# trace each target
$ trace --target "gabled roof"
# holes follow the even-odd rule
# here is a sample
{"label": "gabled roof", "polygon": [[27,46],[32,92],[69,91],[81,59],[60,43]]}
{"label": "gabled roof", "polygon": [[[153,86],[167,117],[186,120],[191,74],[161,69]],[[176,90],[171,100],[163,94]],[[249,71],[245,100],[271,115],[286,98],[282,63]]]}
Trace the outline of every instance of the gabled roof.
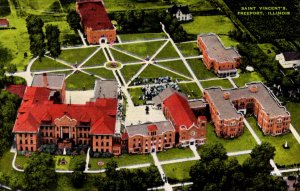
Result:
{"label": "gabled roof", "polygon": [[300,60],[300,52],[283,52],[283,55],[285,59],[285,61],[287,61]]}
{"label": "gabled roof", "polygon": [[197,120],[189,105],[187,100],[183,97],[178,94],[179,93],[174,93],[174,94],[163,101],[164,107],[166,107],[168,110],[174,121],[176,127],[183,125],[184,125],[188,128],[189,127],[193,124],[196,124]]}
{"label": "gabled roof", "polygon": [[23,98],[26,87],[26,85],[8,85],[6,88],[7,91],[18,96],[19,98]]}
{"label": "gabled roof", "polygon": [[117,98],[118,94],[118,84],[116,80],[96,80],[94,90],[94,98]]}
{"label": "gabled roof", "polygon": [[182,93],[177,92],[176,90],[170,87],[169,87],[165,89],[159,94],[153,98],[153,101],[155,105],[159,105],[162,104],[163,101],[172,95],[176,92],[183,97],[186,98],[186,96]]}
{"label": "gabled roof", "polygon": [[178,6],[176,4],[174,5],[170,8],[168,9],[169,13],[174,14],[175,14],[179,11],[180,11],[184,14],[190,14],[190,12],[188,6],[180,6],[182,5]]}
{"label": "gabled roof", "polygon": [[0,25],[9,25],[9,21],[5,18],[0,18]]}
{"label": "gabled roof", "polygon": [[44,74],[35,74],[33,78],[33,80],[31,86],[38,87],[46,87],[50,89],[62,89],[64,82],[65,78],[65,74],[58,74],[46,73]]}
{"label": "gabled roof", "polygon": [[[160,135],[164,133],[165,132],[170,132],[170,131],[174,132],[175,130],[171,123],[168,121],[163,121],[159,122],[150,123],[135,125],[127,126],[126,128],[126,132],[127,136],[131,137],[137,135],[145,136],[149,136],[148,132],[153,130],[154,127],[156,130],[157,135]],[[124,137],[125,140],[128,137]]]}
{"label": "gabled roof", "polygon": [[156,125],[155,124],[151,124],[147,126],[147,128],[149,132],[153,131],[157,131],[158,129]]}

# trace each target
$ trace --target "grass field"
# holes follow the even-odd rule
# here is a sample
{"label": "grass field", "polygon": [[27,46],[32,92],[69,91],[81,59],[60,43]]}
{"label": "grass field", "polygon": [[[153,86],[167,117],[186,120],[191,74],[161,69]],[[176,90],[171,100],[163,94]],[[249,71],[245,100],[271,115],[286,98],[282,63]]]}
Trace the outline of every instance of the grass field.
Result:
{"label": "grass field", "polygon": [[91,58],[84,64],[84,67],[91,66],[100,66],[104,65],[105,62],[107,62],[107,60],[104,54],[102,49],[100,50]]}
{"label": "grass field", "polygon": [[165,59],[170,58],[179,58],[179,56],[177,52],[173,46],[169,41],[164,48],[156,55],[155,60]]}
{"label": "grass field", "polygon": [[133,57],[122,53],[112,49],[110,49],[111,52],[115,60],[120,62],[123,63],[130,63],[139,62],[142,60],[139,60]]}
{"label": "grass field", "polygon": [[178,83],[178,87],[179,86],[181,91],[187,94],[189,99],[200,98],[203,96],[202,93],[196,83]]}
{"label": "grass field", "polygon": [[16,158],[16,159],[15,163],[18,168],[23,169],[25,168],[25,166],[29,159],[30,158],[22,155],[18,155]]}
{"label": "grass field", "polygon": [[7,151],[2,154],[4,155],[0,157],[0,172],[2,172],[7,175],[12,176],[10,175],[15,174],[19,172],[14,171],[11,164],[12,164],[13,156],[14,158],[14,153],[10,153],[8,149]]}
{"label": "grass field", "polygon": [[150,66],[147,66],[145,70],[139,75],[139,77],[144,78],[152,78],[163,77],[168,76],[174,78],[172,79],[185,80],[189,80],[185,78],[174,73],[168,71],[161,68],[159,68],[153,65],[148,65]]}
{"label": "grass field", "polygon": [[78,72],[80,73],[75,73],[71,75],[71,76],[66,79],[66,86],[68,90],[90,90],[94,89],[95,80],[97,79],[97,78],[90,75],[84,74],[86,73]]}
{"label": "grass field", "polygon": [[233,88],[230,82],[228,81],[230,80],[224,79],[220,79],[222,80],[218,80],[202,81],[201,84],[202,84],[204,88],[215,87],[220,87],[224,89],[228,89]]}
{"label": "grass field", "polygon": [[129,88],[128,90],[131,96],[132,102],[133,100],[134,105],[141,105],[145,104],[145,101],[143,100],[138,99],[140,98],[140,97],[143,93],[141,88]]}
{"label": "grass field", "polygon": [[[53,11],[54,11],[52,7],[53,7],[53,4],[59,4],[58,0],[49,0],[46,2],[45,2],[38,0],[19,0],[20,5],[27,13],[32,14],[36,14],[49,13]],[[60,9],[56,10],[57,12],[61,12],[61,6]]]}
{"label": "grass field", "polygon": [[157,62],[158,65],[162,66],[175,71],[186,76],[191,77],[191,74],[190,73],[182,61],[183,60],[175,60],[177,61],[161,62]]}
{"label": "grass field", "polygon": [[239,164],[241,164],[242,165],[245,160],[251,156],[248,154],[244,154],[246,155],[232,156],[228,158],[236,158],[238,160]]}
{"label": "grass field", "polygon": [[300,103],[290,102],[289,101],[286,105],[287,108],[290,113],[291,113],[291,117],[292,123],[294,127],[298,132],[299,134],[300,132],[300,108],[299,110],[300,106]]}
{"label": "grass field", "polygon": [[186,181],[190,179],[189,172],[192,166],[196,164],[197,161],[187,161],[189,162],[174,163],[172,164],[162,165],[163,169],[165,173],[168,178],[176,179],[179,181]]}
{"label": "grass field", "polygon": [[[253,117],[247,119],[247,120],[254,130],[260,139],[262,141],[271,143],[276,149],[274,161],[279,164],[282,165],[289,165],[297,163],[300,163],[300,145],[295,138],[292,133],[290,133],[273,137],[271,136],[264,136],[262,132],[258,127],[256,119]],[[283,147],[283,143],[284,145],[286,141],[287,141],[290,148],[288,149],[284,149]]]}
{"label": "grass field", "polygon": [[89,73],[94,74],[106,79],[115,79],[115,77],[112,71],[110,70],[108,70],[104,68],[99,68],[95,69],[86,69],[85,71]]}
{"label": "grass field", "polygon": [[270,43],[264,43],[262,44],[258,44],[258,45],[263,52],[268,56],[271,58],[275,58],[276,54],[276,51],[278,51],[277,47],[273,45]]}
{"label": "grass field", "polygon": [[136,65],[124,65],[122,69],[121,68],[121,72],[123,76],[127,83],[137,72],[138,72],[143,65],[142,64],[138,64]]}
{"label": "grass field", "polygon": [[188,63],[192,69],[197,78],[201,80],[206,79],[212,78],[216,78],[217,77],[213,72],[206,69],[205,65],[204,65],[202,60],[198,59],[191,59],[187,60]]}
{"label": "grass field", "polygon": [[62,69],[71,69],[71,67],[69,67],[54,60],[47,57],[43,57],[40,63],[39,59],[37,59],[33,64],[31,68],[31,71],[38,71],[45,70]]}
{"label": "grass field", "polygon": [[97,49],[94,47],[90,47],[92,48],[81,48],[73,49],[63,50],[58,58],[72,64],[79,64],[91,54]]}
{"label": "grass field", "polygon": [[[218,142],[222,144],[225,148],[227,152],[233,152],[238,151],[249,150],[253,149],[256,145],[256,143],[254,139],[251,134],[245,126],[244,129],[244,133],[240,136],[236,138],[232,139],[226,139],[217,137],[214,131],[214,126],[213,128],[212,124],[208,123],[207,130],[207,134],[206,138],[207,142],[205,143],[216,143]],[[202,147],[199,147],[199,151],[201,148]]]}
{"label": "grass field", "polygon": [[154,42],[150,42],[136,43],[130,44],[114,45],[114,48],[118,48],[119,49],[130,53],[136,55],[141,58],[144,59],[148,56],[152,57],[151,56],[166,42],[164,41],[156,41]]}
{"label": "grass field", "polygon": [[195,56],[199,55],[199,51],[197,45],[197,43],[195,42],[190,42],[186,43],[177,43],[176,45],[184,56]]}
{"label": "grass field", "polygon": [[122,42],[134,41],[141,40],[157,39],[162,38],[166,38],[166,35],[163,33],[138,33],[134,34],[120,34],[119,37],[120,37]]}
{"label": "grass field", "polygon": [[194,157],[194,155],[190,148],[189,147],[187,148],[177,148],[169,149],[165,151],[158,152],[157,155],[158,159],[161,161],[169,160],[174,159],[187,158]]}
{"label": "grass field", "polygon": [[[55,168],[57,170],[69,170],[70,163],[71,161],[70,156],[54,156]],[[59,161],[60,160],[64,159],[65,159],[66,163],[67,164],[63,165],[59,164],[58,160]]]}
{"label": "grass field", "polygon": [[240,73],[238,78],[233,78],[233,80],[238,87],[242,87],[245,86],[246,83],[255,82],[265,82],[264,78],[258,73],[256,72],[247,72],[243,73]]}
{"label": "grass field", "polygon": [[100,161],[105,163],[104,164],[101,168],[102,169],[104,169],[106,167],[106,163],[112,160],[116,161],[119,167],[125,166],[138,164],[151,163],[153,162],[151,157],[149,154],[141,155],[134,155],[122,154],[122,155],[118,157],[108,158],[90,158],[91,169],[95,169],[93,170],[100,169],[100,168],[97,163]]}

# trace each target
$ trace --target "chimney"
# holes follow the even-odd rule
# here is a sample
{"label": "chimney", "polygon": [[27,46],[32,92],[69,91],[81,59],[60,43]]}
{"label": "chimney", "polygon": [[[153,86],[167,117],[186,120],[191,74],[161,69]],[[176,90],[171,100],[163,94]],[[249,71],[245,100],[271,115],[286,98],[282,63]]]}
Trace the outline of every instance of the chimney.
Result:
{"label": "chimney", "polygon": [[42,77],[43,87],[47,87],[48,85],[47,73],[43,73]]}
{"label": "chimney", "polygon": [[223,96],[225,100],[228,100],[230,97],[230,92],[224,92]]}
{"label": "chimney", "polygon": [[258,89],[256,85],[253,85],[249,86],[249,90],[251,93],[255,93],[259,90]]}

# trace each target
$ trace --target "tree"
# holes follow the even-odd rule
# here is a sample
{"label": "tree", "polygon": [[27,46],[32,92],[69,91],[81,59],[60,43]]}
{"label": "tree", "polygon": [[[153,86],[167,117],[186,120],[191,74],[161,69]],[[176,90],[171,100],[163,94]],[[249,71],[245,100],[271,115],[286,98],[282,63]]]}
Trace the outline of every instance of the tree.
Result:
{"label": "tree", "polygon": [[69,12],[67,16],[67,21],[69,24],[70,28],[71,28],[75,31],[81,28],[81,27],[80,23],[81,19],[78,13],[74,10],[73,10]]}
{"label": "tree", "polygon": [[52,57],[56,58],[60,55],[61,51],[61,46],[59,40],[60,31],[59,30],[57,26],[50,25],[46,25],[46,34],[47,44],[47,48],[50,53]]}
{"label": "tree", "polygon": [[15,64],[8,64],[7,66],[7,70],[6,68],[7,72],[8,72],[12,74],[16,72],[17,70],[17,68]]}
{"label": "tree", "polygon": [[80,157],[78,160],[73,161],[74,165],[73,164],[74,168],[74,171],[71,176],[71,181],[74,187],[77,188],[81,188],[83,186],[84,182],[85,178],[86,180],[86,175],[82,172],[85,170],[86,162],[87,161],[83,160],[85,159]]}
{"label": "tree", "polygon": [[226,160],[228,158],[225,149],[221,143],[218,143],[214,144],[208,144],[204,145],[200,151],[200,155],[202,159],[202,161],[210,161],[217,158],[221,160]]}
{"label": "tree", "polygon": [[24,173],[24,189],[27,190],[33,191],[44,190],[51,190],[51,187],[56,184],[57,177],[55,171],[55,166],[54,161],[51,155],[43,153],[34,153],[29,159],[28,164],[29,165],[25,166]]}

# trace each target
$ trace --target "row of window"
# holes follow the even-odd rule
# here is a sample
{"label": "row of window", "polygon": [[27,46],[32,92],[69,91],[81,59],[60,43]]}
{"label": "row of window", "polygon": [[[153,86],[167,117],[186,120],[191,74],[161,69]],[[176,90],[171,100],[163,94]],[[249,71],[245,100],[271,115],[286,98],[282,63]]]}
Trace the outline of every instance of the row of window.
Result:
{"label": "row of window", "polygon": [[[23,142],[21,138],[19,141],[19,144],[23,144]],[[25,140],[24,144],[28,144],[28,140]],[[30,140],[30,144],[33,144],[33,140]]]}

